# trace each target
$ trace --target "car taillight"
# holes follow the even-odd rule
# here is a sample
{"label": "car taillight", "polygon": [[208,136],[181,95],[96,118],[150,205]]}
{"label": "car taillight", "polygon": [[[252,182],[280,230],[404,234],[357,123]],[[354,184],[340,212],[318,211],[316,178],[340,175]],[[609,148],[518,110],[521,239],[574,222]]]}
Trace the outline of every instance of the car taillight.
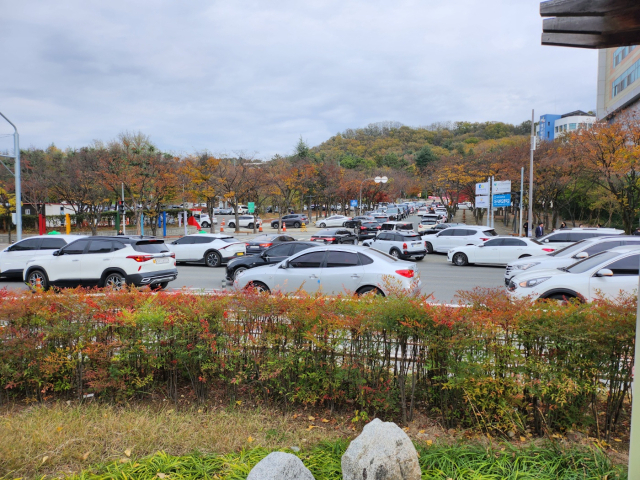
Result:
{"label": "car taillight", "polygon": [[403,243],[403,248],[402,246],[403,250],[405,250],[407,249],[407,243]]}
{"label": "car taillight", "polygon": [[546,252],[552,252],[556,250],[552,248],[551,248],[543,248],[542,250]]}
{"label": "car taillight", "polygon": [[489,240],[489,238],[480,238],[480,240],[484,242],[485,241]]}
{"label": "car taillight", "polygon": [[273,243],[262,243],[261,242],[260,247],[269,247],[273,245]]}
{"label": "car taillight", "polygon": [[381,226],[377,226],[376,229],[380,230],[381,228]]}
{"label": "car taillight", "polygon": [[323,240],[328,241],[335,241],[335,237],[332,237],[328,238],[323,238]]}
{"label": "car taillight", "polygon": [[175,259],[176,255],[175,257],[175,253],[170,253],[170,257]]}
{"label": "car taillight", "polygon": [[139,263],[141,263],[152,260],[154,258],[153,255],[131,255],[126,257],[129,259],[132,259]]}
{"label": "car taillight", "polygon": [[414,274],[414,271],[409,269],[402,269],[400,270],[396,270],[396,273],[404,277],[409,278],[413,278]]}
{"label": "car taillight", "polygon": [[365,230],[368,228],[363,226],[362,226],[361,225],[360,230]]}

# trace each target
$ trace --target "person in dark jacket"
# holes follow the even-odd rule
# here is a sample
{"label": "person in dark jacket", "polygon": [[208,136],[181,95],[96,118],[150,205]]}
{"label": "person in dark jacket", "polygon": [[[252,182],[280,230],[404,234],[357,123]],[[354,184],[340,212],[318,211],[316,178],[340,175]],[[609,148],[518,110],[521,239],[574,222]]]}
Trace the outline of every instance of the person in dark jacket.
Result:
{"label": "person in dark jacket", "polygon": [[535,231],[535,234],[536,238],[540,238],[540,237],[544,236],[544,229],[543,224],[541,221]]}
{"label": "person in dark jacket", "polygon": [[565,222],[561,222],[561,224],[559,228],[562,229],[566,229],[567,227],[566,223]]}
{"label": "person in dark jacket", "polygon": [[635,235],[640,236],[640,227],[638,227],[633,233],[632,231],[632,235]]}

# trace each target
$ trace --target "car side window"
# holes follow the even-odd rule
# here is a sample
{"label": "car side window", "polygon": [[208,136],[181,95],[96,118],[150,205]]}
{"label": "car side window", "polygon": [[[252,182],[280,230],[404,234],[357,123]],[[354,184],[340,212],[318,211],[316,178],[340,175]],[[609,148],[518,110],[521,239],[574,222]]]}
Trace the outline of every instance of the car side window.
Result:
{"label": "car side window", "polygon": [[368,265],[373,263],[373,260],[369,257],[366,255],[362,253],[358,253],[361,265]]}
{"label": "car side window", "polygon": [[578,240],[576,239],[577,240],[570,239],[570,237],[568,233],[560,233],[555,235],[551,235],[548,239],[549,244],[550,243],[565,242],[573,242]]}
{"label": "car side window", "polygon": [[454,232],[457,230],[449,229],[445,229],[438,234],[437,233],[437,237],[443,237],[454,236]]}
{"label": "car side window", "polygon": [[125,248],[125,245],[122,243],[118,241],[113,241],[113,250],[116,251]]}
{"label": "car side window", "polygon": [[509,245],[505,243],[504,242],[505,239],[491,239],[493,240],[486,241],[484,244],[484,246],[491,247],[498,246]]}
{"label": "car side window", "polygon": [[384,241],[388,241],[390,240],[391,234],[385,233],[380,233],[382,234],[378,235],[377,240]]}
{"label": "car side window", "polygon": [[271,248],[265,253],[269,256],[279,257],[282,256],[288,256],[291,249],[290,245],[284,244],[286,245],[280,245]]}
{"label": "car side window", "polygon": [[294,246],[292,254],[295,254],[312,247],[310,245],[302,244],[296,244]]}
{"label": "car side window", "polygon": [[87,253],[91,254],[110,253],[112,248],[112,240],[92,240]]}
{"label": "car side window", "polygon": [[326,267],[328,268],[351,267],[359,265],[359,261],[357,253],[349,252],[331,251],[327,253]]}
{"label": "car side window", "polygon": [[194,242],[194,237],[190,236],[185,236],[175,241],[174,244],[178,245],[182,245],[193,244]]}
{"label": "car side window", "polygon": [[399,242],[403,242],[408,241],[405,237],[399,234],[396,234],[392,236],[394,237],[394,241]]}
{"label": "car side window", "polygon": [[41,238],[35,238],[31,239],[27,239],[17,243],[13,245],[9,248],[9,251],[28,251],[37,250],[42,240]]}
{"label": "car side window", "polygon": [[90,243],[88,239],[82,239],[71,243],[62,249],[62,252],[66,255],[74,255],[83,254],[86,246]]}
{"label": "car side window", "polygon": [[320,251],[318,252],[312,252],[305,254],[299,256],[288,263],[291,268],[319,268],[321,265],[325,255],[325,251]]}
{"label": "car side window", "polygon": [[214,240],[213,239],[212,237],[203,236],[201,237],[193,237],[193,240],[195,240],[191,243],[198,244],[205,244],[210,243]]}
{"label": "car side window", "polygon": [[594,254],[620,246],[622,246],[625,242],[617,240],[619,241],[612,241],[604,242],[593,245],[586,249],[582,251],[586,252],[590,256],[594,255]]}
{"label": "car side window", "polygon": [[612,263],[605,267],[612,271],[614,276],[637,276],[639,271],[640,255],[632,255],[627,257],[623,258]]}
{"label": "car side window", "polygon": [[[505,238],[501,240],[503,241],[502,245],[507,246],[514,246],[519,247],[528,245],[523,241],[518,239],[512,238]],[[496,240],[489,240],[491,241],[485,243],[485,245],[490,242],[491,242]]]}
{"label": "car side window", "polygon": [[56,250],[61,248],[66,245],[66,241],[60,238],[45,238],[40,246],[40,250]]}

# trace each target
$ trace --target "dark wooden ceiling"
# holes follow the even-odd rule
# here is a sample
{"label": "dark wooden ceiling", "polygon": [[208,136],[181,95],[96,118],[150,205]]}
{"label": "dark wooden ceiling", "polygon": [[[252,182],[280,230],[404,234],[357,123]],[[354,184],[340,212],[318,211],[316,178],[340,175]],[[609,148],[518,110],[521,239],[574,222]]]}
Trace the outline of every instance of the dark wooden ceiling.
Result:
{"label": "dark wooden ceiling", "polygon": [[554,17],[543,19],[542,45],[547,45],[594,49],[615,47],[640,44],[640,0],[551,0],[540,3],[540,13],[542,17]]}

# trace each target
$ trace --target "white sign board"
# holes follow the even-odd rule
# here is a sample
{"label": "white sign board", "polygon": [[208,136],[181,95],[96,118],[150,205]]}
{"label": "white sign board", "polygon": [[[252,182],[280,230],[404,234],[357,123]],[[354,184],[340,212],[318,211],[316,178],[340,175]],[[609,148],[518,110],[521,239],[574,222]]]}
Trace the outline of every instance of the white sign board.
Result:
{"label": "white sign board", "polygon": [[511,191],[511,182],[512,181],[509,180],[505,181],[494,181],[493,184],[493,194],[496,195],[494,194],[510,193]]}
{"label": "white sign board", "polygon": [[475,201],[475,208],[489,208],[489,204],[490,204],[489,200],[489,196],[485,195],[483,196],[476,196]]}
{"label": "white sign board", "polygon": [[489,182],[484,182],[486,183],[477,183],[476,185],[475,194],[478,195],[489,195]]}

